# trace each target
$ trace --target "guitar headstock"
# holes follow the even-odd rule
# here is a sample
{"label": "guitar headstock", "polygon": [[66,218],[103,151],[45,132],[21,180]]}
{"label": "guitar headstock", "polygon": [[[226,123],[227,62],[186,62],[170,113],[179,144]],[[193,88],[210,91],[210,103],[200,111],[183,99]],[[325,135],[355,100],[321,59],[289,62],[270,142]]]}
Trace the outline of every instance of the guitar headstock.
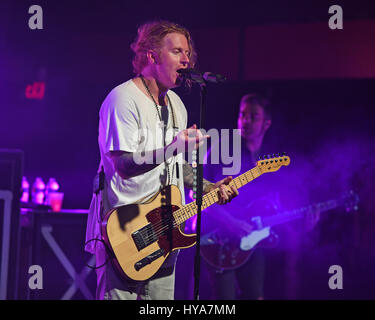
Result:
{"label": "guitar headstock", "polygon": [[278,170],[283,166],[288,166],[290,163],[290,158],[284,153],[282,154],[277,154],[269,155],[261,157],[259,161],[257,161],[257,165],[261,172],[264,173],[270,172],[274,172]]}

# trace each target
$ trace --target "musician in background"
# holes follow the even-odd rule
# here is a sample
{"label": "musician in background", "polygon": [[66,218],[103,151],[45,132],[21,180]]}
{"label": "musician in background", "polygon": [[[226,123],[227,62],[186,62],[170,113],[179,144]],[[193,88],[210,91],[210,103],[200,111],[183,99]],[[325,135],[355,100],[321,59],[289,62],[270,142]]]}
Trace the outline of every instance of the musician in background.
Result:
{"label": "musician in background", "polygon": [[[210,281],[212,285],[214,299],[263,299],[264,275],[264,253],[260,248],[252,251],[251,255],[243,265],[236,267],[236,257],[230,255],[235,255],[239,248],[231,247],[228,242],[250,233],[253,229],[250,223],[250,217],[254,212],[246,212],[254,199],[262,201],[262,199],[275,206],[277,199],[269,192],[277,181],[269,181],[265,174],[241,188],[241,196],[224,208],[215,205],[207,209],[208,213],[202,216],[202,255],[205,259]],[[250,93],[241,98],[238,119],[238,131],[232,134],[240,134],[241,144],[240,154],[241,158],[241,174],[249,170],[255,166],[259,156],[264,152],[275,153],[276,149],[272,150],[264,145],[264,139],[272,123],[269,107],[269,100],[261,95]],[[219,148],[221,152],[222,147],[227,147],[232,151],[233,146],[224,146],[218,143],[211,146],[205,169],[205,175],[211,179],[217,179],[223,174],[221,165],[212,164],[212,160],[210,156],[214,154],[214,148]],[[229,263],[232,259],[234,269],[222,269],[214,264],[224,255],[228,256]],[[209,241],[215,241],[224,244],[216,253]],[[239,156],[238,150],[233,150],[233,156]],[[270,184],[270,189],[266,188],[267,180]],[[218,230],[219,235],[211,232]],[[212,233],[213,240],[209,238]]]}
{"label": "musician in background", "polygon": [[[207,139],[194,125],[187,130],[187,112],[181,99],[171,90],[183,82],[177,70],[194,66],[196,55],[189,31],[183,27],[166,21],[155,21],[139,26],[137,38],[131,46],[134,52],[133,67],[136,76],[113,89],[105,99],[100,109],[99,130],[99,146],[101,157],[100,167],[105,171],[101,187],[96,190],[91,203],[87,226],[86,240],[101,239],[100,225],[104,215],[113,208],[135,203],[144,203],[163,187],[174,184],[179,187],[184,205],[184,186],[193,187],[193,178],[192,169],[182,157],[182,152],[195,149]],[[87,242],[86,250],[96,255],[97,275],[97,299],[119,300],[150,299],[174,299],[174,269],[177,255],[177,251],[172,252],[158,271],[151,279],[144,281],[132,281],[121,278],[112,265],[112,258],[100,241]],[[232,177],[227,177],[214,184],[204,179],[203,191],[207,192],[215,188],[219,188],[219,204],[223,204],[231,200],[237,193],[236,187],[227,187]],[[178,152],[166,152],[173,149]]]}
{"label": "musician in background", "polygon": [[[274,228],[279,232],[275,233],[271,230],[270,236],[260,241],[251,251],[241,251],[238,247],[239,243],[238,239],[254,231],[254,226],[250,223],[250,219],[257,216],[264,217],[275,215],[284,210],[284,204],[288,203],[291,207],[295,207],[293,194],[298,192],[292,185],[288,187],[288,180],[291,168],[287,167],[275,172],[262,175],[241,188],[241,196],[225,207],[213,206],[207,209],[207,214],[202,216],[202,254],[213,291],[211,299],[238,299],[261,300],[273,294],[264,293],[268,276],[273,282],[269,288],[277,288],[276,298],[296,297],[296,287],[298,251],[298,245],[300,237],[313,228],[319,219],[319,212],[311,212],[306,219],[283,226]],[[243,96],[240,102],[237,126],[241,137],[241,174],[254,167],[260,155],[277,153],[283,150],[278,135],[269,136],[272,123],[269,99],[259,94],[251,93]],[[212,165],[209,156],[204,174],[210,179],[217,179],[221,177],[222,169],[220,165]],[[210,155],[213,154],[213,148],[223,148],[219,143],[211,146]],[[239,154],[233,149],[233,155]]]}

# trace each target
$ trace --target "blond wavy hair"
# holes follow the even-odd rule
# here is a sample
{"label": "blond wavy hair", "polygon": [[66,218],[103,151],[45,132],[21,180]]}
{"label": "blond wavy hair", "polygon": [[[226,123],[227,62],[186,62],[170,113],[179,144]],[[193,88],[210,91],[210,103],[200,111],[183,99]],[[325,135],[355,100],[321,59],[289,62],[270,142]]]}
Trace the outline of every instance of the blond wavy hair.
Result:
{"label": "blond wavy hair", "polygon": [[189,68],[193,68],[195,64],[197,56],[191,36],[188,30],[183,26],[167,21],[154,21],[145,23],[138,28],[138,34],[135,40],[130,47],[134,53],[134,57],[132,62],[134,74],[139,75],[147,64],[147,50],[158,50],[161,46],[162,41],[165,36],[170,33],[179,33],[185,36],[187,40],[190,54],[189,57]]}

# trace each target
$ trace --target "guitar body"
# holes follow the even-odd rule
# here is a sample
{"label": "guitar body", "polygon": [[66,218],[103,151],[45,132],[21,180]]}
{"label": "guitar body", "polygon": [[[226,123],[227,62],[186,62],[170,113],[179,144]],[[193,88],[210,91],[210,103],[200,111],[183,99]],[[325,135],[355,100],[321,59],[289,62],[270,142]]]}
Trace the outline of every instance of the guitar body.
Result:
{"label": "guitar body", "polygon": [[114,209],[107,213],[103,221],[102,228],[102,234],[105,242],[113,252],[117,259],[113,259],[115,265],[122,275],[128,278],[139,281],[148,279],[155,274],[167,258],[171,251],[182,248],[192,247],[196,241],[196,234],[189,235],[182,232],[179,225],[176,225],[172,213],[181,207],[181,194],[177,186],[172,185],[165,188],[158,193],[150,200],[146,203],[142,204],[134,204],[122,206]]}
{"label": "guitar body", "polygon": [[269,248],[273,248],[277,244],[278,238],[277,234],[268,228],[264,228],[262,229],[253,231],[248,236],[240,238],[233,235],[226,235],[221,231],[217,230],[206,235],[203,235],[201,241],[201,254],[204,260],[211,266],[219,270],[233,270],[238,268],[245,264],[249,258],[250,258],[256,247]]}
{"label": "guitar body", "polygon": [[205,235],[202,239],[204,242],[201,247],[201,254],[206,263],[218,270],[231,270],[236,269],[246,263],[252,254],[253,250],[248,251],[244,251],[240,249],[240,241],[235,241],[227,237],[217,234],[212,234],[212,239],[207,238]]}
{"label": "guitar body", "polygon": [[[201,247],[201,253],[204,260],[211,266],[219,270],[233,270],[238,268],[245,264],[251,256],[256,247],[273,247],[277,236],[268,227],[264,228],[256,222],[262,218],[258,216],[254,217],[254,214],[260,214],[263,216],[267,216],[275,214],[275,203],[268,198],[261,198],[253,201],[246,207],[241,210],[234,211],[236,218],[253,225],[254,230],[246,236],[241,237],[236,231],[228,230],[226,225],[221,224],[217,225],[215,230],[206,228],[208,232],[202,236],[204,243]],[[255,218],[254,222],[251,218]]]}

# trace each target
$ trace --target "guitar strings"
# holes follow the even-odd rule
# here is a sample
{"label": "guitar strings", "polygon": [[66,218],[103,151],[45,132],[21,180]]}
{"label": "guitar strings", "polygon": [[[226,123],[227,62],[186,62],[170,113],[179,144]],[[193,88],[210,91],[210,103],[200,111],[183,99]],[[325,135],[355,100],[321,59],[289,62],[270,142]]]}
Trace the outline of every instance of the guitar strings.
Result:
{"label": "guitar strings", "polygon": [[[155,236],[159,237],[160,236],[170,229],[172,231],[173,227],[180,226],[184,221],[182,223],[178,224],[173,215],[174,212],[181,210],[185,214],[190,214],[189,213],[185,211],[188,210],[192,209],[196,207],[196,201],[194,201],[187,205],[187,206],[180,208],[173,212],[170,216],[165,218],[164,221],[160,221],[153,225],[151,222],[151,224],[152,230],[153,228],[154,233],[150,235],[146,229],[141,232],[143,240],[148,241],[153,240]],[[213,203],[217,202],[216,195],[216,189],[215,189],[205,195],[202,201],[205,207],[206,206],[207,208],[206,199],[210,201],[211,203],[213,199]],[[186,209],[190,206],[193,208]]]}
{"label": "guitar strings", "polygon": [[[245,179],[247,179],[246,180],[245,184],[255,179],[254,175],[251,171],[253,170],[248,170],[250,171],[241,175],[232,180],[229,184],[229,186],[234,185],[238,188],[242,187],[244,185],[241,181]],[[217,193],[216,189],[211,191],[205,195],[204,195],[202,200],[203,204],[207,207],[212,204],[217,202],[218,201],[218,197],[216,197],[216,193]],[[178,209],[178,210],[174,211],[175,212],[179,210],[184,211],[185,210],[187,209],[189,210],[193,208],[197,207],[196,202],[195,200],[187,205]],[[159,223],[155,224],[155,227],[159,227],[163,224],[159,222]],[[250,173],[253,177],[249,177],[246,175]],[[208,200],[209,204],[208,206],[206,203],[206,199]],[[193,207],[188,209],[188,206]]]}
{"label": "guitar strings", "polygon": [[[184,221],[178,225],[173,214],[167,217],[163,221],[157,222],[154,226],[151,222],[151,228],[154,232],[150,235],[145,229],[141,233],[143,239],[147,241],[153,240],[155,236],[158,237],[171,228],[171,231],[177,226],[181,225]],[[254,169],[257,168],[259,171],[259,167],[256,167],[239,176],[231,181],[228,185],[234,184],[238,188],[244,185],[241,182],[244,177],[247,181],[247,183],[253,180],[262,174],[260,171],[257,175]],[[208,194],[212,196],[216,192],[216,188],[204,196],[203,201],[204,203],[204,198],[208,198]],[[187,206],[196,206],[195,201]],[[251,176],[249,181],[248,177],[249,172]],[[237,182],[239,182],[241,186],[237,186]],[[176,211],[183,209],[184,207],[177,209]],[[254,173],[256,175],[254,178]],[[207,207],[205,203],[203,204]]]}
{"label": "guitar strings", "polygon": [[154,232],[153,234],[149,235],[147,231],[145,230],[141,232],[142,236],[145,241],[149,241],[154,239],[155,236],[159,237],[160,236],[166,233],[164,232],[169,230],[173,231],[171,230],[176,227],[180,226],[183,222],[180,224],[178,224],[172,214],[161,221],[153,225],[151,222],[151,227]]}
{"label": "guitar strings", "polygon": [[[184,207],[180,208],[173,212],[172,215],[171,215],[160,222],[160,221],[153,225],[151,224],[155,234],[153,235],[148,235],[146,230],[142,232],[142,236],[145,236],[144,239],[147,241],[153,239],[154,235],[159,236],[172,227],[180,226],[184,221],[182,223],[178,224],[174,217],[173,213],[177,211],[180,210],[186,214],[190,214],[186,212],[184,212],[188,207],[189,206],[193,208],[196,206],[195,201]],[[215,203],[215,199],[216,200],[214,196],[215,192],[215,190],[212,191],[205,195],[205,198],[207,195],[207,199],[208,199],[210,195],[213,199]],[[207,208],[207,205],[205,199],[203,199],[203,203]],[[213,200],[211,199],[210,203]],[[146,236],[145,235],[144,233],[146,233]]]}
{"label": "guitar strings", "polygon": [[[141,232],[142,236],[145,241],[149,241],[154,239],[155,236],[159,237],[160,236],[164,234],[169,228],[172,232],[173,227],[180,226],[184,221],[180,224],[177,223],[172,212],[172,215],[168,217],[163,221],[160,221],[153,225],[151,222],[151,226],[154,232],[153,234],[149,235],[147,231],[145,230]],[[206,194],[202,200],[203,204],[207,207],[207,205],[205,202],[205,198],[209,199],[211,196],[210,202],[213,200],[214,203],[217,202],[216,197],[216,189]],[[186,206],[179,209],[177,210],[181,210],[184,211],[182,209],[186,210],[189,205],[193,208],[197,206],[195,201]],[[235,180],[238,180],[237,179],[233,179],[233,181],[229,184],[235,184],[237,188],[241,186],[237,186]],[[170,222],[173,221],[173,223]]]}
{"label": "guitar strings", "polygon": [[[153,234],[149,235],[147,231],[145,230],[141,232],[143,239],[147,241],[153,240],[155,236],[158,237],[164,234],[170,229],[172,231],[176,226],[180,226],[183,222],[180,224],[177,223],[172,212],[172,215],[168,217],[163,221],[159,221],[154,226],[151,222],[151,226],[153,230]],[[249,182],[255,179],[254,174],[252,171],[254,168],[239,176],[231,181],[228,185],[234,184],[238,188],[242,186],[241,179],[245,178]],[[214,194],[216,195],[216,189],[210,192],[203,197],[209,199],[209,194],[215,200]],[[197,206],[195,201],[187,205],[193,207]],[[249,181],[247,174],[249,173],[249,171],[252,176]],[[184,207],[183,207],[177,210],[182,210]],[[237,182],[239,182],[239,186],[237,186]],[[206,203],[203,204],[207,207]],[[202,201],[205,202],[204,198]],[[218,201],[213,201],[216,202]]]}
{"label": "guitar strings", "polygon": [[163,226],[162,223],[159,223],[159,227],[155,228],[151,225],[152,231],[153,229],[153,234],[150,235],[146,230],[144,230],[141,232],[143,240],[148,241],[153,240],[155,236],[159,237],[159,236],[163,235],[163,233],[169,229],[172,231],[175,226],[176,228],[177,224],[173,219],[168,218],[168,221],[165,221],[166,225]]}

